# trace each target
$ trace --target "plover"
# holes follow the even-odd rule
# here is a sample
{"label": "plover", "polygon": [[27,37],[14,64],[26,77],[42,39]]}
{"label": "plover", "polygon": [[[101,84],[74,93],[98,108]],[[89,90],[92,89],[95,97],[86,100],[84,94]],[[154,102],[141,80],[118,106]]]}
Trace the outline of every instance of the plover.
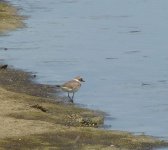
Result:
{"label": "plover", "polygon": [[[59,85],[56,87],[60,87],[63,91],[68,93],[68,96],[73,103],[73,100],[75,92],[76,92],[80,89],[81,85],[81,82],[86,82],[83,80],[84,79],[79,76],[78,76],[73,79],[69,81],[64,83],[65,84]],[[72,97],[70,97],[70,93],[74,93],[72,95]]]}

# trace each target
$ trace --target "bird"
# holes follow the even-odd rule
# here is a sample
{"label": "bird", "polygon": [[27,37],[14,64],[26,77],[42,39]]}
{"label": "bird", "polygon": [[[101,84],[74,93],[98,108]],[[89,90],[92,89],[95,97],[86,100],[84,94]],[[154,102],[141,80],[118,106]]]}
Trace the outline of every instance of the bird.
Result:
{"label": "bird", "polygon": [[[58,88],[59,86],[62,90],[63,91],[68,93],[68,97],[69,97],[72,103],[73,103],[73,100],[75,92],[76,92],[80,89],[81,85],[81,82],[86,82],[79,76],[78,76],[73,79],[69,81],[68,81],[61,85],[57,85]],[[73,93],[71,97],[70,98],[70,93]]]}

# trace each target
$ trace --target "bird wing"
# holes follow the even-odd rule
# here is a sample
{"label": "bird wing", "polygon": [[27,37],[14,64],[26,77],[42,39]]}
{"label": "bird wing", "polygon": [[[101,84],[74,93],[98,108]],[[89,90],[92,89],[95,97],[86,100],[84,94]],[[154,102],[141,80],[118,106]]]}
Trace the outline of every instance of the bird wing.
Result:
{"label": "bird wing", "polygon": [[80,87],[80,83],[72,81],[69,81],[65,83],[61,86],[64,87],[68,87],[70,89],[75,89],[79,87]]}

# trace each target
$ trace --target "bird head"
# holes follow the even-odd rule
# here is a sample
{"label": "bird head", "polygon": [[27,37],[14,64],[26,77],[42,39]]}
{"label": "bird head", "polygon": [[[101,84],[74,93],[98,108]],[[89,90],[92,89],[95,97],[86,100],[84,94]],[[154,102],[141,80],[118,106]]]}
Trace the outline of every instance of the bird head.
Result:
{"label": "bird head", "polygon": [[75,79],[79,81],[80,82],[86,82],[83,80],[84,79],[79,76],[78,76],[73,79]]}

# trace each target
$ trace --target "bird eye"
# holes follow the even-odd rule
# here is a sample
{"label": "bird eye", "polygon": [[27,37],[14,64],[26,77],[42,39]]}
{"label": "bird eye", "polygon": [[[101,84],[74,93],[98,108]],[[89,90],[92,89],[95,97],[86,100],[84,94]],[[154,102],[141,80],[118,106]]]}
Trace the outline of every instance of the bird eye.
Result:
{"label": "bird eye", "polygon": [[83,82],[84,82],[83,78],[80,78],[80,81]]}

